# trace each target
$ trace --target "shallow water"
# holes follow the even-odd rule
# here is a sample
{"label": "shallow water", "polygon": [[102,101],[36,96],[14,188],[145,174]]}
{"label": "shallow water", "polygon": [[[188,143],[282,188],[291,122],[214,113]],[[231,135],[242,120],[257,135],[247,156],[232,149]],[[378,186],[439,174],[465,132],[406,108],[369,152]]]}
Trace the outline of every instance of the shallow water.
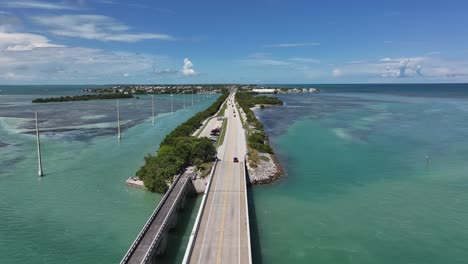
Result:
{"label": "shallow water", "polygon": [[468,91],[466,85],[459,90],[464,96],[434,96],[430,91],[407,91],[401,94],[379,92],[375,93],[344,91],[336,90],[313,95],[278,95],[287,105],[258,111],[286,173],[280,181],[272,185],[251,188],[251,192],[256,218],[251,220],[253,227],[254,260],[260,263],[465,263],[468,258],[468,121]]}
{"label": "shallow water", "polygon": [[[0,99],[0,263],[114,263],[120,261],[162,196],[126,186],[124,181],[141,167],[145,153],[155,152],[162,138],[179,124],[210,105],[215,100],[215,96],[195,100],[192,107],[191,97],[174,96],[174,115],[170,113],[170,97],[165,95],[155,96],[157,116],[155,127],[151,123],[151,98],[143,95],[140,99],[119,100],[122,123],[122,142],[117,141],[115,100],[58,103],[37,105],[30,103],[31,99],[40,96],[66,95],[79,93],[76,87],[49,87],[42,95],[40,90],[31,94],[31,88],[24,93],[24,87],[17,92],[2,87],[3,92],[8,91]],[[45,177],[37,177],[37,161],[33,121],[34,111],[39,111]],[[168,261],[178,261],[183,253],[182,249],[177,252],[172,252]],[[190,211],[183,215],[192,221],[196,211]],[[185,240],[183,235],[176,236],[175,241]],[[185,98],[186,109],[183,108]]]}
{"label": "shallow water", "polygon": [[[369,86],[320,86],[322,93],[311,95],[279,95],[285,102],[285,106],[268,108],[258,111],[286,173],[276,184],[249,188],[253,253],[256,263],[465,263],[468,258],[468,131],[468,90],[466,85],[446,86],[392,86],[375,90]],[[123,124],[123,140],[119,145],[116,138],[115,101],[94,101],[44,105],[31,105],[30,100],[41,95],[74,95],[77,88],[45,87],[21,87],[18,93],[1,87],[0,108],[0,263],[113,263],[119,261],[162,196],[125,186],[123,182],[139,168],[145,153],[154,152],[162,138],[181,122],[212,103],[215,98],[209,98],[192,107],[190,97],[185,98],[188,109],[184,111],[182,98],[176,98],[174,116],[170,115],[170,102],[167,96],[158,96],[156,127],[151,125],[151,105],[148,96],[138,100],[120,101]],[[180,263],[200,198],[190,202],[192,210],[184,211],[181,223],[171,235],[172,245],[163,263]],[[45,177],[38,179],[32,116],[37,109],[40,114],[41,122]]]}

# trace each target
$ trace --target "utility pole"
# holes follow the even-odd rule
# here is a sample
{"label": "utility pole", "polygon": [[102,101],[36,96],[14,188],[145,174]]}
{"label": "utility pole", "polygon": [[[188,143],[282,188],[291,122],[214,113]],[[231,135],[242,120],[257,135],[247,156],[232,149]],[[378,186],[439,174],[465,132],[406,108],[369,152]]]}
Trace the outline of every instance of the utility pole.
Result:
{"label": "utility pole", "polygon": [[155,122],[155,114],[154,99],[154,95],[151,95],[152,99],[152,123],[154,126]]}
{"label": "utility pole", "polygon": [[117,99],[117,118],[118,134],[118,139],[120,142],[121,138],[121,134],[120,123],[120,119],[119,104]]}
{"label": "utility pole", "polygon": [[171,90],[171,96],[170,94],[171,100],[171,115],[173,115],[173,95]]}
{"label": "utility pole", "polygon": [[39,130],[38,121],[38,112],[35,112],[36,133],[37,144],[38,162],[38,176],[43,176],[42,163],[41,153],[40,142]]}

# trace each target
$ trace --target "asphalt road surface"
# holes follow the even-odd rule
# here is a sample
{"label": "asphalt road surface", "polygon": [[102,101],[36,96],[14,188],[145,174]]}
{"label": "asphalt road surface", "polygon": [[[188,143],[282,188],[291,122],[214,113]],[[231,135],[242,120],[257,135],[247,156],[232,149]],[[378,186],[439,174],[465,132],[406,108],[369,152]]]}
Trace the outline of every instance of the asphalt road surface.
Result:
{"label": "asphalt road surface", "polygon": [[[234,93],[232,93],[228,100],[231,100],[226,111],[226,117],[228,121],[225,141],[219,149],[218,155],[221,159],[215,172],[212,181],[205,208],[190,260],[190,263],[249,263],[250,255],[249,236],[246,201],[246,180],[244,172],[244,157],[246,153],[246,149],[245,134],[240,120],[238,111],[231,102],[234,102]],[[234,157],[238,158],[239,162],[233,162]]]}

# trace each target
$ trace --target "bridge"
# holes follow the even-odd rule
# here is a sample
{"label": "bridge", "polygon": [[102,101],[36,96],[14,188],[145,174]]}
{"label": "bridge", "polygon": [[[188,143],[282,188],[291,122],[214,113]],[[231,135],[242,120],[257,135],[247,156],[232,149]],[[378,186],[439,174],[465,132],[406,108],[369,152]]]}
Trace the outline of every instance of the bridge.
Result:
{"label": "bridge", "polygon": [[[227,125],[224,143],[218,149],[218,160],[214,165],[210,175],[184,257],[183,263],[251,263],[250,231],[249,224],[246,183],[246,171],[244,158],[247,152],[246,147],[246,139],[238,111],[234,104],[234,92],[225,101],[228,105],[225,114]],[[177,177],[123,258],[120,264],[133,263],[154,263],[157,255],[164,251],[166,244],[167,234],[170,228],[174,227],[177,219],[177,209],[183,206],[186,194],[190,192],[193,187],[190,180],[194,174],[187,172]],[[238,162],[234,162],[234,158],[238,158]]]}
{"label": "bridge", "polygon": [[[226,117],[228,121],[224,143],[218,150],[218,156],[221,160],[218,164],[214,174],[205,192],[201,206],[189,242],[185,255],[183,263],[251,263],[250,233],[248,211],[246,184],[246,174],[244,160],[247,151],[245,137],[238,111],[233,105],[234,99],[234,93],[228,99],[229,103],[226,112]],[[239,162],[233,162],[234,158],[238,158]]]}
{"label": "bridge", "polygon": [[194,172],[186,172],[176,177],[176,179],[164,196],[157,207],[154,211],[129,249],[122,260],[121,264],[127,263],[132,264],[149,263],[153,263],[156,255],[165,250],[168,230],[176,225],[177,217],[177,212],[180,207],[183,207],[185,199],[187,193],[190,192],[191,184],[190,178],[194,175]]}

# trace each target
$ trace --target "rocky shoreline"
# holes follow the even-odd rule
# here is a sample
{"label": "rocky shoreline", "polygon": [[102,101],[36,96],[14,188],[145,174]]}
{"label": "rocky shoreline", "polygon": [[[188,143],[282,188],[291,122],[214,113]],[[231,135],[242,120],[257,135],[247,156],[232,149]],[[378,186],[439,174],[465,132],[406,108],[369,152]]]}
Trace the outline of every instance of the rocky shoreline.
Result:
{"label": "rocky shoreline", "polygon": [[276,156],[274,154],[262,153],[261,152],[260,156],[269,158],[267,160],[261,159],[256,168],[253,168],[249,162],[247,163],[247,167],[249,178],[251,184],[268,184],[273,182],[280,178],[283,174],[281,166],[277,160]]}
{"label": "rocky shoreline", "polygon": [[[251,184],[269,184],[274,182],[280,178],[283,174],[283,170],[275,154],[263,153],[259,153],[259,159],[258,163],[254,166],[252,166],[250,159],[247,163],[247,167],[249,178]],[[251,108],[254,113],[261,108],[258,104],[255,107]]]}

